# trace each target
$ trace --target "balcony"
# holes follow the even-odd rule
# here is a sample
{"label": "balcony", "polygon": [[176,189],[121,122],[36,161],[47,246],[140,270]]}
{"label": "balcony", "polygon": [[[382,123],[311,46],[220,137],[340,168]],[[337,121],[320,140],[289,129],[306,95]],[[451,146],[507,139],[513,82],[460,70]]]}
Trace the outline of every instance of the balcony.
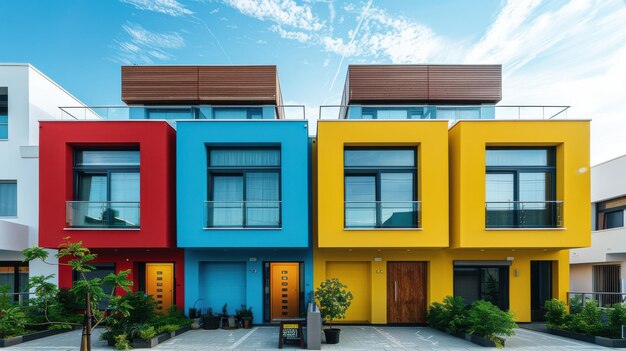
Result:
{"label": "balcony", "polygon": [[508,229],[527,228],[563,228],[562,201],[511,201],[509,202],[486,202],[485,207],[486,222],[485,224],[486,228]]}
{"label": "balcony", "polygon": [[320,120],[335,119],[362,120],[426,120],[433,119],[454,121],[459,120],[491,120],[495,119],[512,120],[537,120],[559,118],[567,118],[567,111],[570,106],[528,106],[488,105],[357,105],[338,105],[320,106],[320,112],[319,116]]}
{"label": "balcony", "polygon": [[305,107],[301,105],[201,105],[175,106],[165,106],[156,105],[152,106],[92,106],[60,107],[62,119],[89,120],[147,120],[151,119],[156,120],[265,120],[290,119],[305,119]]}
{"label": "balcony", "polygon": [[400,229],[421,228],[421,201],[400,201],[396,202],[388,201],[344,201],[345,215],[345,221],[344,225],[346,229]]}
{"label": "balcony", "polygon": [[205,201],[205,229],[228,229],[281,228],[281,201]]}
{"label": "balcony", "polygon": [[139,202],[114,202],[66,201],[66,226],[70,228],[101,229],[140,228],[140,206]]}

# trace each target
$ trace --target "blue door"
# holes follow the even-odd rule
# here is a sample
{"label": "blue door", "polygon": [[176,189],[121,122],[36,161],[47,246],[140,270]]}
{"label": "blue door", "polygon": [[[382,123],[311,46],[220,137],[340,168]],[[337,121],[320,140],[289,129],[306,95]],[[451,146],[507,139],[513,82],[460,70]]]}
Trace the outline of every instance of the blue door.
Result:
{"label": "blue door", "polygon": [[246,304],[246,266],[245,262],[203,262],[200,266],[200,297],[205,307],[211,307],[216,315],[221,313],[223,305],[227,304],[228,313],[232,314],[243,305]]}

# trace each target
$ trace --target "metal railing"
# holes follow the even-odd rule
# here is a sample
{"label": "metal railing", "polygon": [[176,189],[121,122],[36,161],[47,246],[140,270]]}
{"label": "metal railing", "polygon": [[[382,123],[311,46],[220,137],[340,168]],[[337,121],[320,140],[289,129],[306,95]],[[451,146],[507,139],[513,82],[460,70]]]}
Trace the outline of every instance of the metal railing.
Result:
{"label": "metal railing", "polygon": [[205,228],[279,228],[281,225],[281,201],[205,201],[205,220],[204,222]]}
{"label": "metal railing", "polygon": [[361,228],[365,229],[372,228],[421,228],[421,201],[344,201],[344,224],[345,228]]}
{"label": "metal railing", "polygon": [[570,312],[575,313],[580,312],[586,302],[591,301],[597,301],[599,307],[605,308],[609,308],[616,304],[622,304],[626,302],[626,293],[606,292],[567,292],[567,302],[570,307]]}
{"label": "metal railing", "polygon": [[305,106],[301,105],[184,105],[176,106],[146,105],[144,106],[70,106],[60,107],[62,119],[91,120],[99,119],[106,120],[143,120],[147,119],[166,120],[214,119],[219,120],[265,120],[288,119],[305,119]]}
{"label": "metal railing", "polygon": [[570,106],[510,105],[362,105],[355,104],[351,105],[330,105],[320,106],[319,115],[319,120],[336,119],[362,119],[367,120],[371,119],[392,120],[423,119],[466,120],[491,120],[495,119],[516,120],[537,120],[560,118],[567,118],[567,111]]}
{"label": "metal railing", "polygon": [[138,228],[140,225],[140,202],[119,202],[105,201],[101,202],[83,201],[66,201],[66,226],[73,228]]}
{"label": "metal railing", "polygon": [[559,228],[563,226],[562,201],[509,201],[505,202],[485,202],[485,224],[487,228]]}

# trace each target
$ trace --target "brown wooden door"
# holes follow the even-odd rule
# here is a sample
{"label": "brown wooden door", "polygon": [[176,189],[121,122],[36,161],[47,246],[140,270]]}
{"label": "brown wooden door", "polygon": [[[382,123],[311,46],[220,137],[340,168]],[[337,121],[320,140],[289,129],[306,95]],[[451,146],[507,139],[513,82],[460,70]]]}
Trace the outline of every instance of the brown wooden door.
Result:
{"label": "brown wooden door", "polygon": [[426,262],[388,262],[387,269],[388,273],[387,280],[387,312],[388,323],[426,323],[426,314],[427,308],[426,304],[427,266]]}
{"label": "brown wooden door", "polygon": [[271,306],[271,320],[294,318],[298,318],[300,310],[299,302],[300,298],[300,294],[299,263],[270,263],[270,282],[271,288],[270,292]]}
{"label": "brown wooden door", "polygon": [[146,293],[153,296],[157,304],[157,310],[161,312],[166,312],[174,303],[174,263],[146,263]]}

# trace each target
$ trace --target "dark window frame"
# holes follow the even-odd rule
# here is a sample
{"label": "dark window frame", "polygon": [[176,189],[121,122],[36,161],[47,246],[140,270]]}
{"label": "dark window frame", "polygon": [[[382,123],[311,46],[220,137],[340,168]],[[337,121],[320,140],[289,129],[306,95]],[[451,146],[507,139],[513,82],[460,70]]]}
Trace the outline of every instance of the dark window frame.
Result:
{"label": "dark window frame", "polygon": [[[241,176],[243,189],[242,192],[242,201],[246,202],[247,189],[246,177],[248,173],[268,173],[277,174],[278,178],[278,221],[277,225],[260,226],[261,225],[247,226],[247,212],[244,207],[242,213],[242,226],[217,226],[213,225],[208,228],[242,228],[247,229],[264,228],[282,228],[282,150],[280,145],[276,145],[266,146],[267,145],[253,146],[248,145],[242,146],[215,146],[207,145],[207,196],[208,201],[214,201],[214,178],[217,176]],[[258,149],[271,150],[278,150],[280,157],[278,166],[211,166],[211,162],[210,155],[212,150],[260,150]],[[208,217],[206,221],[205,225],[208,225]]]}
{"label": "dark window frame", "polygon": [[[78,154],[84,151],[137,151],[141,155],[139,146],[121,147],[116,146],[114,147],[78,147],[73,149],[73,177],[74,181],[73,185],[73,201],[85,201],[80,199],[81,175],[102,175],[106,176],[107,180],[106,186],[107,188],[106,202],[111,202],[111,178],[113,173],[138,173],[141,185],[141,163],[137,165],[77,165]],[[112,223],[108,223],[106,227],[114,227]],[[134,227],[128,226],[125,228],[138,228],[138,226]],[[109,217],[109,221],[113,220]]]}
{"label": "dark window frame", "polygon": [[[618,197],[616,198],[602,201],[595,203],[596,213],[596,219],[595,230],[604,230],[617,228],[621,228],[625,227],[626,222],[623,217],[626,210],[626,205],[621,205],[610,207],[606,207],[606,204],[620,200],[626,198],[626,197]],[[620,226],[609,227],[608,224],[607,215],[616,212],[622,212],[622,225]],[[602,217],[602,220],[599,219]]]}
{"label": "dark window frame", "polygon": [[1,122],[0,120],[0,126],[6,126],[7,133],[6,138],[1,138],[0,136],[0,140],[5,141],[9,140],[9,107],[8,103],[9,91],[8,93],[9,88],[7,87],[0,87],[0,91],[2,90],[6,90],[6,94],[2,93],[0,93],[0,97],[4,97],[5,98],[0,98],[0,115],[2,115],[2,110],[6,110],[6,114],[7,120],[6,122]]}
{"label": "dark window frame", "polygon": [[[0,267],[13,267],[13,289],[14,293],[22,293],[22,291],[19,291],[21,281],[19,275],[20,275],[19,268],[22,267],[29,267],[29,262],[13,261],[0,261]],[[13,298],[14,303],[19,301],[19,295],[15,294]],[[22,300],[28,300],[29,296],[27,294],[25,299]],[[29,279],[30,277],[30,269],[29,271]],[[23,292],[28,292],[27,290]],[[25,282],[28,283],[28,281]]]}
{"label": "dark window frame", "polygon": [[456,268],[467,268],[476,270],[476,278],[477,280],[476,285],[479,289],[478,294],[479,300],[485,300],[482,288],[481,269],[498,268],[501,281],[499,287],[503,290],[499,293],[502,295],[503,299],[501,306],[495,305],[505,311],[510,309],[510,265],[479,265],[473,266],[470,265],[466,266],[453,266],[453,294],[455,297],[461,295],[457,295],[457,281],[454,279]]}
{"label": "dark window frame", "polygon": [[[513,166],[490,166],[486,165],[485,178],[485,185],[488,174],[513,174],[513,192],[514,212],[522,211],[519,207],[520,189],[520,184],[519,177],[521,173],[545,173],[550,175],[551,188],[548,201],[556,201],[557,178],[556,175],[556,147],[552,146],[542,147],[495,147],[487,146],[485,150],[485,155],[490,150],[517,150],[521,151],[528,150],[547,150],[547,166],[541,166],[534,165],[526,166],[521,165]],[[512,228],[542,228],[546,225],[528,225],[519,223],[518,216],[514,214]],[[491,226],[486,223],[486,228],[504,228],[500,226]],[[552,227],[557,227],[556,218]],[[487,202],[485,197],[485,202]]]}
{"label": "dark window frame", "polygon": [[[357,229],[383,229],[406,228],[404,227],[398,227],[382,226],[382,211],[376,206],[376,224],[373,226],[360,227],[347,225],[345,211],[345,202],[347,202],[346,185],[346,177],[375,177],[375,203],[382,203],[382,182],[381,178],[383,173],[409,173],[413,175],[413,192],[412,201],[418,201],[418,196],[419,192],[418,185],[418,152],[417,147],[413,147],[409,146],[405,147],[380,147],[366,146],[362,147],[354,146],[348,146],[343,149],[344,155],[344,192],[343,196],[344,200],[344,228]],[[345,166],[345,155],[346,151],[354,151],[356,150],[385,151],[401,150],[404,151],[410,150],[413,154],[413,166]],[[420,226],[419,219],[419,215],[416,215],[414,226],[409,228],[417,228]]]}

